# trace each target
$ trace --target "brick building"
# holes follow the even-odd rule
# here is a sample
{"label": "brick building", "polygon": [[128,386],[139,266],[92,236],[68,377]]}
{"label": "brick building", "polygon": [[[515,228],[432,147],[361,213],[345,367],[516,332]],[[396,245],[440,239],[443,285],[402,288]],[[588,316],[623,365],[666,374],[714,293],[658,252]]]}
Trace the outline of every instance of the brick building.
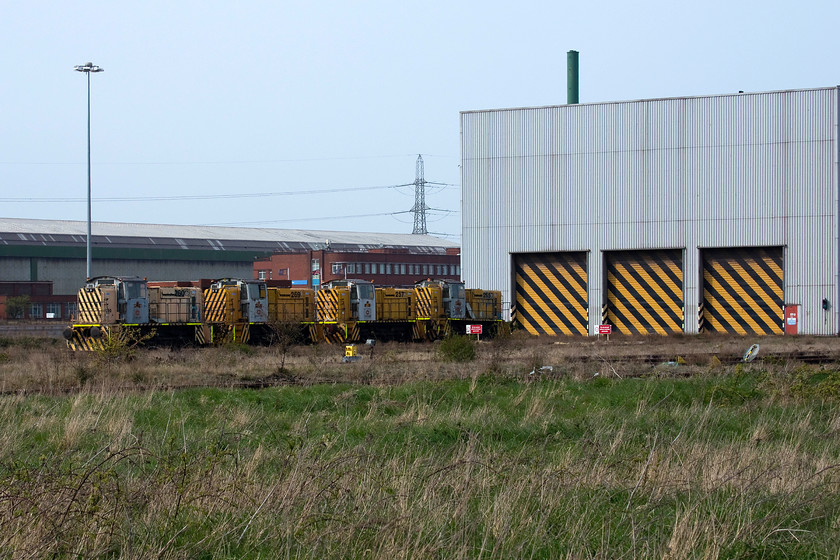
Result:
{"label": "brick building", "polygon": [[322,248],[288,252],[278,252],[269,257],[261,258],[254,262],[254,278],[265,280],[289,280],[293,286],[317,287],[332,280],[348,278],[369,280],[378,285],[399,286],[413,285],[416,281],[431,278],[460,279],[460,249],[456,247],[387,247],[367,249],[324,245]]}
{"label": "brick building", "polygon": [[20,319],[38,319],[67,320],[76,310],[76,295],[53,295],[53,281],[22,281],[16,282],[0,281],[0,320],[9,319],[9,299],[24,297],[28,299],[23,315]]}

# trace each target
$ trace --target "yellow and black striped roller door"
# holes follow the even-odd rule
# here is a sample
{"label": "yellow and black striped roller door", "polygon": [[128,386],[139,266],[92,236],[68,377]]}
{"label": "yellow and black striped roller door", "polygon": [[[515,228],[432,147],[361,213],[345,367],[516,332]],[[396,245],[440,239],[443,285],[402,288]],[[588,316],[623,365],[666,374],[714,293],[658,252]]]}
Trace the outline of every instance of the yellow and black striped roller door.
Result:
{"label": "yellow and black striped roller door", "polygon": [[515,261],[516,294],[515,299],[515,319],[532,334],[568,335],[575,334],[587,335],[588,331],[587,256],[585,252],[570,252],[568,253],[546,253],[517,255]]}
{"label": "yellow and black striped roller door", "polygon": [[612,252],[607,255],[607,321],[621,333],[630,334],[660,333],[664,334],[684,331],[684,310],[682,256],[682,250],[652,250],[648,251],[630,251]]}
{"label": "yellow and black striped roller door", "polygon": [[781,247],[765,248],[706,249],[703,253],[704,310],[703,315],[703,331],[710,332],[773,334],[782,334],[784,326],[783,253]]}

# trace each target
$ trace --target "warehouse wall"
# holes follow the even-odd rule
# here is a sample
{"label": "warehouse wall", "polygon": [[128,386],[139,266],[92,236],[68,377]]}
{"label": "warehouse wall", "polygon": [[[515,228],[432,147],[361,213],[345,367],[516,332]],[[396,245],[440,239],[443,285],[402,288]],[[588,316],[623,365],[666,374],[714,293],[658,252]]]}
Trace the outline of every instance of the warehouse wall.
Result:
{"label": "warehouse wall", "polygon": [[[250,279],[253,275],[251,262],[174,261],[154,260],[131,260],[101,259],[92,261],[92,275],[97,276],[136,276],[145,277],[151,280],[194,280],[204,278],[221,278],[226,277]],[[85,259],[27,258],[1,258],[0,263],[0,280],[7,281],[34,280],[54,281],[53,294],[75,294],[85,283],[86,264]],[[37,278],[31,278],[32,272],[37,272]]]}
{"label": "warehouse wall", "polygon": [[[838,87],[806,90],[461,113],[462,153],[462,269],[466,284],[502,290],[506,301],[512,298],[512,256],[519,253],[581,251],[589,253],[589,332],[599,323],[604,296],[604,252],[616,250],[684,249],[685,331],[696,333],[701,273],[700,252],[702,248],[783,246],[784,250],[784,302],[801,304],[799,332],[830,334],[838,333],[838,160]],[[822,298],[830,300],[829,312],[821,309]]]}

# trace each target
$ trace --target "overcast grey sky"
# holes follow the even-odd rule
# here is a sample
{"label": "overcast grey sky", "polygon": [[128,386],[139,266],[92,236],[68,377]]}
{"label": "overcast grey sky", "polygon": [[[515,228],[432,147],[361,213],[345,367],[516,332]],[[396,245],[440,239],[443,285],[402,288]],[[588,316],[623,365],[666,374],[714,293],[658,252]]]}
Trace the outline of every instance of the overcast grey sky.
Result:
{"label": "overcast grey sky", "polygon": [[150,1],[131,3],[104,1],[46,2],[0,0],[0,55],[4,71],[0,80],[0,217],[86,220],[86,80],[72,67],[90,61],[106,70],[91,77],[93,221],[189,224],[411,233],[414,187],[385,188],[414,182],[416,154],[423,154],[426,180],[445,184],[427,189],[428,231],[460,241],[459,111],[563,104],[566,100],[566,52],[580,51],[580,103],[840,85],[839,43],[840,1],[811,1],[591,2],[426,2]]}

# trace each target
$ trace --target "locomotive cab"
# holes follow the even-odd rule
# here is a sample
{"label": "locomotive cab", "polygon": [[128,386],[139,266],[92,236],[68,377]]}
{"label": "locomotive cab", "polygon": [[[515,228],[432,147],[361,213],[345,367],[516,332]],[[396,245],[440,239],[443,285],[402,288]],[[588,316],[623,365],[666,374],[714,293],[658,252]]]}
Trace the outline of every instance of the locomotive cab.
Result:
{"label": "locomotive cab", "polygon": [[464,283],[460,282],[455,282],[443,281],[443,296],[444,308],[448,310],[447,316],[451,318],[461,319],[465,317],[466,302],[465,297],[465,290]]}
{"label": "locomotive cab", "polygon": [[80,294],[80,313],[87,309],[89,315],[88,320],[98,316],[98,320],[88,321],[93,323],[110,324],[144,324],[149,322],[149,304],[147,284],[145,279],[137,277],[132,278],[114,277],[96,277],[88,281]]}
{"label": "locomotive cab", "polygon": [[[425,317],[437,318],[464,319],[466,315],[466,300],[464,283],[447,280],[438,280],[429,279],[418,282],[414,288],[425,294],[422,298],[431,303],[425,313]],[[440,316],[435,312],[438,301],[441,308]]]}
{"label": "locomotive cab", "polygon": [[209,293],[214,294],[223,293],[228,294],[231,299],[238,302],[239,316],[234,316],[232,322],[263,323],[267,322],[268,298],[266,283],[258,281],[248,281],[237,279],[220,279],[211,283]]}
{"label": "locomotive cab", "polygon": [[345,292],[349,294],[350,310],[350,315],[349,320],[360,321],[374,321],[377,319],[375,294],[375,289],[373,283],[365,280],[334,280],[323,285],[322,290],[332,290]]}

